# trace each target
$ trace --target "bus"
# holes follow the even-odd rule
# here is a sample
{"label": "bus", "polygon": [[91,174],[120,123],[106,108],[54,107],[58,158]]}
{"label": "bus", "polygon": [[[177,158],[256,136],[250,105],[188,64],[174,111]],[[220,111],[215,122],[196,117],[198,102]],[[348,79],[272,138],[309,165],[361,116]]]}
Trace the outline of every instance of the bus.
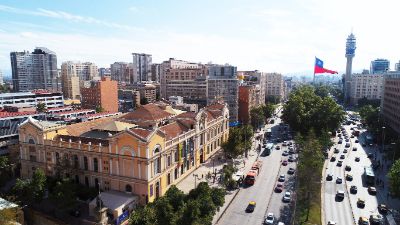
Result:
{"label": "bus", "polygon": [[271,137],[272,133],[272,130],[270,128],[266,130],[266,135],[267,137]]}
{"label": "bus", "polygon": [[366,184],[370,185],[374,185],[375,183],[375,177],[372,167],[367,166],[367,167],[364,168],[364,177]]}
{"label": "bus", "polygon": [[270,155],[272,150],[273,150],[274,146],[274,144],[272,143],[267,143],[267,144],[264,151],[264,155]]}

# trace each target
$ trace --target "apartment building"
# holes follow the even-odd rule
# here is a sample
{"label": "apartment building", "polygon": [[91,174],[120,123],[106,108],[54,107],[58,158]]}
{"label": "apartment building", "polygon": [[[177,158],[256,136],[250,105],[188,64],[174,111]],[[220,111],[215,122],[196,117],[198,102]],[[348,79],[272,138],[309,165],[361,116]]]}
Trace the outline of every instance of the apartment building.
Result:
{"label": "apartment building", "polygon": [[82,100],[81,104],[82,108],[89,109],[95,109],[99,106],[105,110],[103,111],[112,112],[118,112],[118,88],[117,81],[112,81],[110,77],[102,77],[100,81],[91,81],[91,86],[86,88],[86,87],[81,88],[81,92]]}
{"label": "apartment building", "polygon": [[384,76],[384,89],[382,98],[381,109],[386,124],[387,124],[400,135],[400,74],[397,70],[396,72],[390,72]]}
{"label": "apartment building", "polygon": [[266,73],[257,70],[253,71],[238,71],[238,77],[245,83],[249,85],[256,85],[259,90],[258,94],[259,94],[256,99],[256,104],[258,105],[265,104],[266,94],[266,85],[267,87],[266,78]]}
{"label": "apartment building", "polygon": [[207,103],[210,104],[216,101],[221,101],[227,102],[230,113],[230,121],[235,123],[238,119],[238,100],[239,84],[239,80],[237,77],[237,68],[233,66],[227,65],[207,65],[208,67],[207,95]]}
{"label": "apartment building", "polygon": [[58,84],[57,57],[55,52],[43,47],[39,47],[35,48],[33,52],[26,51],[22,52],[11,52],[10,54],[12,73],[13,87],[15,91],[20,92],[32,91],[33,90],[42,89],[50,91],[60,91]]}
{"label": "apartment building", "polygon": [[185,103],[190,103],[197,104],[203,107],[207,104],[207,69],[205,65],[170,58],[168,61],[164,61],[160,66],[160,86],[161,98],[167,99],[171,96],[182,96]]}
{"label": "apartment building", "polygon": [[359,99],[366,98],[370,100],[381,100],[382,98],[383,92],[384,78],[385,74],[353,74],[352,73],[350,83],[351,81],[351,88],[349,97],[350,101],[350,104],[355,105],[357,105]]}
{"label": "apartment building", "polygon": [[250,113],[251,109],[260,105],[259,102],[260,90],[259,86],[255,85],[242,85],[240,86],[239,87],[239,101],[238,120],[243,124],[248,124],[251,122],[251,118]]}
{"label": "apartment building", "polygon": [[[21,163],[21,177],[30,179],[35,169],[40,168],[49,176],[59,175],[72,178],[79,183],[106,191],[110,190],[128,193],[138,197],[141,204],[154,201],[154,199],[165,194],[169,187],[177,183],[189,174],[219,150],[222,143],[228,138],[229,130],[228,124],[229,112],[225,104],[216,103],[201,109],[198,113],[190,112],[174,115],[166,111],[167,107],[162,107],[152,104],[140,107],[139,114],[135,111],[122,116],[115,116],[66,126],[38,120],[30,118],[20,125],[19,136]],[[69,160],[71,166],[61,170],[57,169],[63,160]],[[156,122],[157,126],[148,126]]]}
{"label": "apartment building", "polygon": [[148,54],[140,53],[132,53],[133,59],[133,65],[132,63],[133,71],[133,83],[149,81],[151,80],[151,71],[152,59],[152,55]]}
{"label": "apartment building", "polygon": [[92,80],[96,77],[98,77],[98,68],[95,64],[90,62],[86,62],[82,63],[78,61],[68,61],[62,63],[61,67],[61,71],[62,89],[65,99],[80,99],[80,81],[85,81]]}
{"label": "apartment building", "polygon": [[132,111],[138,106],[140,106],[140,92],[137,90],[122,89],[118,89],[118,93],[119,109],[120,112],[128,112]]}
{"label": "apartment building", "polygon": [[130,84],[134,83],[133,70],[133,64],[132,63],[122,62],[116,62],[110,65],[111,79],[116,81],[120,84]]}
{"label": "apartment building", "polygon": [[282,75],[283,74],[275,73],[267,73],[266,76],[266,98],[272,97],[279,101],[281,101],[284,96],[285,96],[284,89],[284,79]]}

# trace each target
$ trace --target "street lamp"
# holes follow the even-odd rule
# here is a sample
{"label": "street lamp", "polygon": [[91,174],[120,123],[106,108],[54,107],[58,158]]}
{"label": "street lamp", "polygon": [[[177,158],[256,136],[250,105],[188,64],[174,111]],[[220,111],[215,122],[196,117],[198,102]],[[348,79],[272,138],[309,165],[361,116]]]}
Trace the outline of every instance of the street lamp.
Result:
{"label": "street lamp", "polygon": [[384,152],[384,145],[385,137],[384,132],[386,127],[383,126],[382,129],[382,137],[383,135],[382,142],[382,152]]}

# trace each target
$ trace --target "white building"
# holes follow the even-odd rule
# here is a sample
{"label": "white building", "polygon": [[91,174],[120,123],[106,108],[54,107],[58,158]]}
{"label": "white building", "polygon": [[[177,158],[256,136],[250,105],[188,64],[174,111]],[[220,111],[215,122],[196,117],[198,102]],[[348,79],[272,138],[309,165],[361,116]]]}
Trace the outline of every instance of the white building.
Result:
{"label": "white building", "polygon": [[381,100],[382,98],[384,87],[383,89],[384,79],[384,74],[352,74],[350,80],[350,88],[351,86],[350,95],[350,104],[354,105],[358,105],[358,100],[364,98],[364,97],[370,100],[374,100],[378,99]]}
{"label": "white building", "polygon": [[61,71],[62,89],[65,99],[80,99],[80,81],[84,81],[91,80],[98,77],[98,68],[95,64],[90,62],[86,62],[82,63],[78,61],[67,61],[62,63],[61,67]]}
{"label": "white building", "polygon": [[276,73],[267,73],[266,76],[266,98],[268,99],[272,96],[278,100],[280,101],[284,98],[285,94],[284,78],[282,74]]}
{"label": "white building", "polygon": [[4,93],[0,94],[0,107],[9,106],[13,106],[19,108],[36,107],[38,103],[45,103],[46,107],[49,108],[64,107],[64,100],[62,92],[54,92],[38,91],[36,92],[31,92],[9,93]]}

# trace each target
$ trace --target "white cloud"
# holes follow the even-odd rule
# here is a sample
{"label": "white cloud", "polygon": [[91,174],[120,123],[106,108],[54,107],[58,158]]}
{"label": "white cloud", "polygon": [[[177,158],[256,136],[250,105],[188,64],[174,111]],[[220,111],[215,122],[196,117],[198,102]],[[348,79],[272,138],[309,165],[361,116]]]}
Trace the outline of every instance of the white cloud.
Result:
{"label": "white cloud", "polygon": [[129,11],[136,13],[140,11],[139,10],[137,7],[133,6],[131,7],[129,7]]}

